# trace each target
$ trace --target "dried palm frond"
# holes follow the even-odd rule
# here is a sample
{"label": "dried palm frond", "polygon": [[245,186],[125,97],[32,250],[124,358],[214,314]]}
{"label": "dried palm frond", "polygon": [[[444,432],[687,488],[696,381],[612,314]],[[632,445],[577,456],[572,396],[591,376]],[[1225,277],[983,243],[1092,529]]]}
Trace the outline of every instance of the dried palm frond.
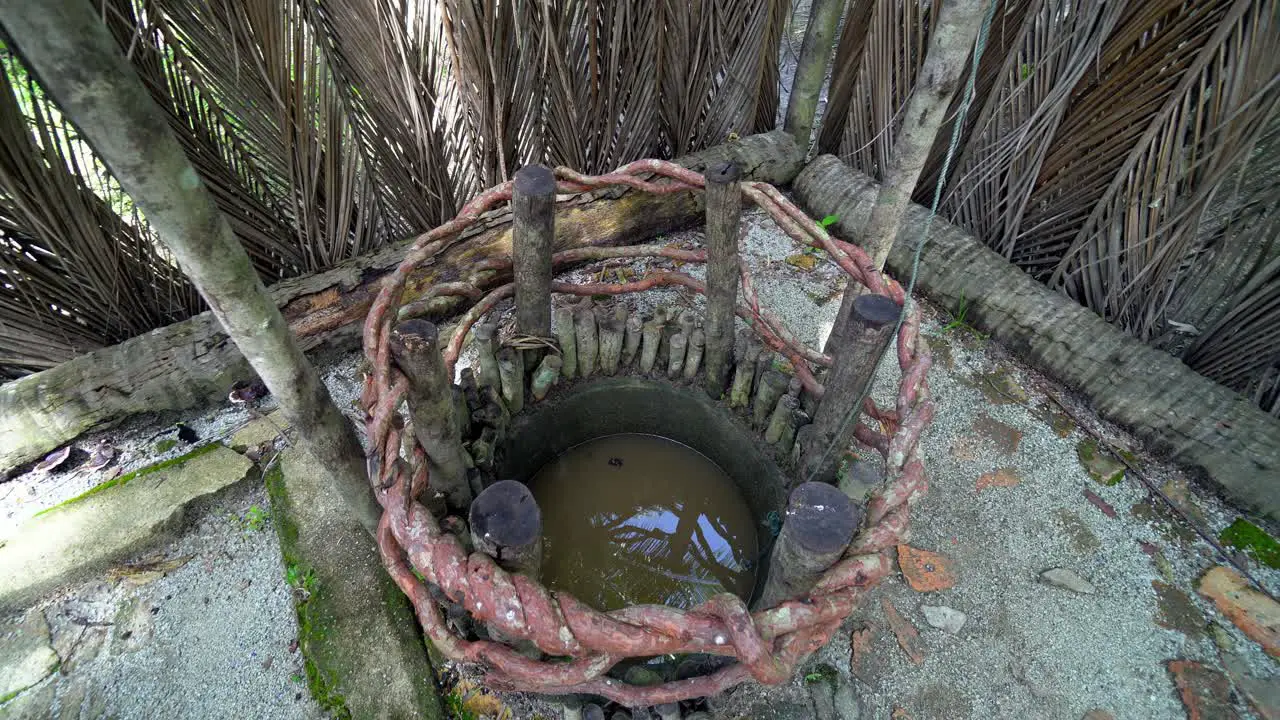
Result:
{"label": "dried palm frond", "polygon": [[198,298],[108,172],[12,56],[0,52],[0,198],[0,366],[6,376],[45,368],[91,349],[116,342],[185,317],[200,306]]}

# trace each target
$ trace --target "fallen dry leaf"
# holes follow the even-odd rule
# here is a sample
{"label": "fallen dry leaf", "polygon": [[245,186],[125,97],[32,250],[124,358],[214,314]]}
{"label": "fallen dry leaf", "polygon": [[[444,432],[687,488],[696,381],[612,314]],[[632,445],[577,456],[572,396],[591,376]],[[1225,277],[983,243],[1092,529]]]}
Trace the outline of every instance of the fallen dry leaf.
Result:
{"label": "fallen dry leaf", "polygon": [[1201,595],[1213,601],[1218,609],[1250,638],[1261,645],[1270,656],[1280,659],[1280,604],[1250,587],[1245,579],[1233,570],[1224,566],[1217,566],[1208,571],[1199,581],[1198,590]]}
{"label": "fallen dry leaf", "polygon": [[919,640],[918,630],[907,620],[900,615],[894,606],[888,599],[882,597],[881,601],[889,626],[894,633],[899,645],[913,664],[922,665],[925,658],[925,651]]}
{"label": "fallen dry leaf", "polygon": [[955,583],[951,570],[951,560],[940,554],[901,544],[897,546],[900,569],[912,588],[918,592],[927,592],[947,589],[953,587]]}
{"label": "fallen dry leaf", "polygon": [[1109,518],[1117,518],[1117,513],[1113,507],[1090,489],[1085,488],[1083,492],[1086,499],[1095,506]]}
{"label": "fallen dry leaf", "polygon": [[1021,483],[1021,479],[1014,468],[1001,468],[991,472],[982,474],[978,479],[976,485],[976,491],[981,491],[990,487],[1014,487]]}

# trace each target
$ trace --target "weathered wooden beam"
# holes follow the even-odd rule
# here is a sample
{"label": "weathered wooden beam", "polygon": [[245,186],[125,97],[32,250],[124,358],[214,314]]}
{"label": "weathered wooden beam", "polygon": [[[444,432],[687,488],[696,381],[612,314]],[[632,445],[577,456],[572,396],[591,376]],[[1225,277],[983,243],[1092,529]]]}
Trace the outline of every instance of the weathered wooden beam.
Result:
{"label": "weathered wooden beam", "polygon": [[771,608],[783,601],[800,597],[809,591],[822,573],[839,559],[848,545],[861,519],[861,512],[844,493],[830,484],[809,482],[797,486],[790,494],[785,520],[771,552],[765,585],[755,605],[760,608]]}
{"label": "weathered wooden beam", "polygon": [[[82,356],[58,366],[0,386],[0,470],[6,472],[35,459],[91,429],[106,427],[133,415],[201,407],[224,401],[233,383],[253,376],[251,368],[209,312]],[[318,274],[282,281],[268,290],[306,351],[322,346],[343,350],[358,346],[360,327],[386,275],[401,262],[414,240],[406,240]],[[687,192],[658,195],[611,190],[585,194],[555,207],[556,251],[578,247],[634,244],[702,221],[704,208],[703,193]],[[506,279],[493,272],[472,272],[474,263],[507,255],[511,249],[510,213],[491,215],[432,260],[422,264],[408,277],[403,302],[419,300],[428,288],[441,283],[468,280],[485,289]],[[788,134],[776,131],[720,145],[675,161],[699,173],[712,163],[731,160],[744,169],[744,178],[779,184],[789,183],[800,170],[804,154]],[[460,310],[465,297],[441,297],[434,302],[440,319]]]}
{"label": "weathered wooden beam", "polygon": [[706,391],[712,398],[719,398],[726,389],[734,346],[734,323],[740,271],[738,247],[738,232],[741,210],[740,169],[735,163],[721,163],[709,167],[704,174],[706,185],[706,220],[705,235],[708,259],[706,271],[707,279],[704,358]]}
{"label": "weathered wooden beam", "polygon": [[805,449],[801,469],[805,480],[833,482],[844,450],[853,440],[854,430],[864,394],[872,381],[879,361],[889,344],[902,308],[886,295],[857,295],[852,304],[853,310],[838,333],[834,332],[834,363],[824,382],[825,392],[814,417],[815,435],[813,444]]}
{"label": "weathered wooden beam", "polygon": [[[517,333],[546,338],[551,335],[551,301],[552,257],[554,250],[556,181],[552,170],[542,165],[530,165],[522,168],[515,174],[511,204],[512,212],[512,251]],[[525,364],[532,369],[541,358],[542,351],[537,349],[525,350]]]}
{"label": "weathered wooden beam", "polygon": [[[1202,472],[1237,503],[1280,520],[1280,420],[1265,414],[1241,395],[1194,372],[1176,358],[1124,333],[1075,301],[1039,283],[959,227],[936,220],[920,259],[917,289],[948,308],[968,303],[967,321],[1084,397],[1103,418],[1129,428],[1152,450]],[[836,215],[835,231],[839,237],[854,238],[869,216],[879,188],[872,178],[851,169],[831,155],[816,158],[795,181],[795,191],[811,216]],[[929,215],[928,208],[912,204],[904,218],[900,239],[891,250],[887,267],[904,279],[912,269],[914,245]]]}
{"label": "weathered wooden beam", "polygon": [[438,328],[426,320],[410,320],[396,324],[391,331],[391,349],[395,363],[410,381],[407,399],[415,435],[435,467],[436,472],[431,481],[432,487],[444,494],[449,508],[455,511],[463,510],[471,503],[472,495],[467,479],[468,462],[462,444],[461,430],[452,385],[446,373],[438,342]]}

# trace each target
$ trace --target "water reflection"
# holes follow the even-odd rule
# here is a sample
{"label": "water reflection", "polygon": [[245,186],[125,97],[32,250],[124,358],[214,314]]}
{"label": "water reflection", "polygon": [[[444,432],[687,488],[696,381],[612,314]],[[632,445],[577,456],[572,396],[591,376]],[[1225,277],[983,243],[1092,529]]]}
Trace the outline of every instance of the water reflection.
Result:
{"label": "water reflection", "polygon": [[690,448],[668,439],[647,435],[617,435],[594,440],[574,448],[542,469],[529,484],[542,509],[544,522],[543,582],[553,589],[564,590],[599,609],[608,610],[632,604],[658,603],[687,608],[726,590],[748,599],[755,578],[749,563],[756,551],[755,527],[748,508],[737,487],[713,462]]}

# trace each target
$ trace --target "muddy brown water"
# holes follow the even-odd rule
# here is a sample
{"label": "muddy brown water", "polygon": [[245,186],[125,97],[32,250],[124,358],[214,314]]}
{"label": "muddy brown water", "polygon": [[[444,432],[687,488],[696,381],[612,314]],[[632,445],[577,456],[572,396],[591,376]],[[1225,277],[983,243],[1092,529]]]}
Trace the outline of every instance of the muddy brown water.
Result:
{"label": "muddy brown water", "polygon": [[737,485],[713,461],[683,444],[655,435],[621,434],[594,439],[570,449],[544,467],[527,483],[542,511],[544,539],[542,582],[553,590],[566,591],[595,608],[606,611],[636,604],[663,604],[687,609],[720,592],[729,591],[748,601],[754,587],[757,541],[755,520]]}

